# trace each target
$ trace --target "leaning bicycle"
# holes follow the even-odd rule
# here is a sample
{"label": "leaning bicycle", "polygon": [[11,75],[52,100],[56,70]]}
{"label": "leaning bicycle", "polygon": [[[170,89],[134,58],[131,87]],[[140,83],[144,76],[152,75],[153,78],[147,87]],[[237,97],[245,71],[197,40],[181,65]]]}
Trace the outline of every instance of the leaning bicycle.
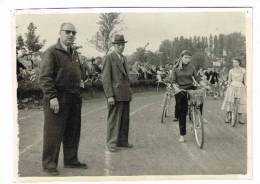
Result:
{"label": "leaning bicycle", "polygon": [[174,90],[171,84],[166,82],[162,82],[166,85],[166,90],[163,101],[162,112],[161,119],[161,123],[164,123],[166,119],[167,115],[168,117],[168,113],[170,110],[170,105],[172,101],[172,98],[174,98]]}

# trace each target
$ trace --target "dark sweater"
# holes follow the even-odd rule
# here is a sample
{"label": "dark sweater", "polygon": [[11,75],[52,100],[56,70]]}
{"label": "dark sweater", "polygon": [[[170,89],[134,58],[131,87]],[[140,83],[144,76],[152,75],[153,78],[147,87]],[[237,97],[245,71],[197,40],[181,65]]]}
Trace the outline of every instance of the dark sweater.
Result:
{"label": "dark sweater", "polygon": [[193,64],[191,63],[187,63],[189,64],[184,64],[182,65],[182,69],[179,69],[174,67],[172,71],[171,79],[173,83],[177,83],[181,89],[186,89],[194,85],[193,84],[192,75],[198,82],[196,74],[196,70]]}

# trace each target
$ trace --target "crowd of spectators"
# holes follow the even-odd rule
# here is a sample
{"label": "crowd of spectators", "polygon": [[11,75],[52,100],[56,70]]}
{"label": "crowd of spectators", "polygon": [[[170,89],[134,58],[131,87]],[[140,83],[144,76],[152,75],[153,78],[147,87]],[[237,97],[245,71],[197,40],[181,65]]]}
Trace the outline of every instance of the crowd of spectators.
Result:
{"label": "crowd of spectators", "polygon": [[172,64],[166,64],[163,68],[163,66],[148,64],[150,63],[141,63],[137,61],[131,66],[130,67],[130,71],[138,76],[137,79],[138,80],[161,80],[165,78],[169,73],[172,67]]}
{"label": "crowd of spectators", "polygon": [[[18,88],[22,87],[26,88],[29,87],[23,84],[36,84],[37,86],[38,80],[39,69],[41,62],[41,53],[32,53],[28,52],[25,48],[20,48],[22,49],[17,49],[16,55]],[[170,73],[173,66],[171,63],[167,64],[164,66],[154,65],[147,63],[143,63],[136,61],[133,65],[129,66],[130,71],[130,75],[135,75],[134,80],[138,81],[140,80],[149,81],[153,81],[162,82]],[[84,82],[84,85],[92,86],[101,81],[102,63],[102,57],[96,57],[88,58],[80,54],[79,56],[82,68],[82,78]],[[217,84],[222,82],[220,81],[226,81],[227,77],[227,72],[226,67],[218,71],[216,68],[209,68],[204,70],[203,68],[199,69],[197,74],[202,78],[205,78],[205,81],[210,82],[211,86]]]}

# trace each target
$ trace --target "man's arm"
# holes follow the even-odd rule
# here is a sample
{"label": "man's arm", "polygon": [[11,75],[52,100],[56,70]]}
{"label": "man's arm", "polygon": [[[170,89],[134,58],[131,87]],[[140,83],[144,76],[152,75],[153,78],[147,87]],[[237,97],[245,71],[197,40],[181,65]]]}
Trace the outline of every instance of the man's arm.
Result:
{"label": "man's arm", "polygon": [[47,97],[50,101],[50,109],[52,109],[54,113],[58,113],[59,111],[59,104],[57,96],[57,91],[55,87],[54,78],[54,68],[55,62],[54,57],[50,51],[51,50],[47,50],[44,54],[41,68],[40,69],[40,79],[39,77],[40,85],[41,87],[46,98]]}
{"label": "man's arm", "polygon": [[102,81],[103,87],[105,94],[105,95],[107,98],[114,97],[114,95],[112,87],[112,69],[111,62],[109,56],[106,56],[104,61],[104,65],[102,71]]}
{"label": "man's arm", "polygon": [[42,64],[40,68],[40,75],[39,79],[40,85],[42,89],[44,94],[48,99],[53,99],[51,98],[57,97],[57,91],[55,87],[54,78],[53,80],[54,74],[54,69],[55,61],[54,57],[50,51],[51,50],[47,50],[44,54]]}

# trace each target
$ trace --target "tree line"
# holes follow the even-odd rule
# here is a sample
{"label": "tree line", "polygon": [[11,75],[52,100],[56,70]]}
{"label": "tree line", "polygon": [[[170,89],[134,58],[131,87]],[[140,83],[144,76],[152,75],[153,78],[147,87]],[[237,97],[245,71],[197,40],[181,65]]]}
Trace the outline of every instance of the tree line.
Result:
{"label": "tree line", "polygon": [[243,60],[243,65],[246,65],[246,39],[244,35],[235,31],[234,33],[227,34],[211,35],[207,37],[205,36],[195,36],[187,38],[180,36],[176,37],[171,40],[167,39],[162,41],[159,46],[157,51],[153,52],[148,50],[142,47],[137,48],[135,52],[131,55],[129,57],[130,62],[134,62],[137,61],[142,63],[147,62],[154,65],[164,65],[168,63],[174,64],[182,50],[186,49],[190,50],[193,54],[193,61],[197,68],[202,67],[211,67],[213,61],[224,60],[223,65],[229,68],[231,67],[231,62],[230,62],[233,57],[239,57]]}

